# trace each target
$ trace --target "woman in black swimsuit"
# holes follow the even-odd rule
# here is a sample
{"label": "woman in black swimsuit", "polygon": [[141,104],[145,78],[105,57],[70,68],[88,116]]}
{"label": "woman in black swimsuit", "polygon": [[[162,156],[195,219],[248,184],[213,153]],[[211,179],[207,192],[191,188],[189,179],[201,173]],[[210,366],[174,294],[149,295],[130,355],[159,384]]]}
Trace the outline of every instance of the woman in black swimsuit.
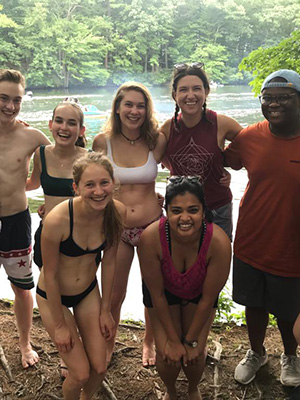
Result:
{"label": "woman in black swimsuit", "polygon": [[[89,153],[76,160],[73,167],[75,198],[61,203],[51,210],[44,221],[42,235],[42,251],[44,264],[39,279],[37,291],[37,301],[44,325],[56,346],[69,371],[68,375],[63,384],[64,400],[91,399],[103,380],[106,370],[107,342],[115,332],[115,324],[110,311],[110,304],[117,248],[122,227],[122,221],[125,216],[125,207],[119,202],[112,199],[114,187],[113,169],[107,157],[97,153]],[[95,276],[101,257],[103,249],[101,294]],[[73,306],[73,314],[68,310]]]}

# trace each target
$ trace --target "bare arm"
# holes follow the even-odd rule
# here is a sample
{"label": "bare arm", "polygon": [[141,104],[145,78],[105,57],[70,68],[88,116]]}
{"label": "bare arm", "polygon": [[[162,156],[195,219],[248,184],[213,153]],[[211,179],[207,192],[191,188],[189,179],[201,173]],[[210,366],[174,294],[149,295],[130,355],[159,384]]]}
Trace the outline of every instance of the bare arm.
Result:
{"label": "bare arm", "polygon": [[93,141],[92,148],[93,151],[102,151],[106,154],[107,151],[106,146],[106,138],[105,133],[98,133],[100,134],[96,135]]}
{"label": "bare arm", "polygon": [[167,143],[169,140],[171,126],[171,122],[172,120],[170,119],[168,120],[166,120],[160,128],[159,130],[163,133],[166,138]]}
{"label": "bare arm", "polygon": [[167,144],[167,141],[165,136],[163,133],[159,132],[159,133],[156,146],[153,152],[155,160],[156,160],[158,164],[161,160],[165,152]]}
{"label": "bare arm", "polygon": [[231,247],[230,242],[226,234],[217,226],[213,224],[213,230],[214,230],[212,239],[208,253],[209,258],[208,262],[207,273],[203,287],[202,297],[199,302],[191,324],[186,334],[186,340],[193,340],[197,339],[211,314],[214,304],[219,293],[225,285],[229,274],[231,257]]}
{"label": "bare arm", "polygon": [[163,277],[161,271],[161,253],[158,226],[159,222],[156,222],[147,228],[142,235],[138,251],[139,258],[142,276],[150,292],[154,309],[166,333],[167,339],[164,354],[164,358],[172,362],[178,362],[185,354],[184,346],[182,345],[181,340],[177,333],[170,313],[169,308],[164,292]]}
{"label": "bare arm", "polygon": [[242,126],[235,120],[232,118],[225,115],[219,114],[217,114],[218,128],[218,144],[222,151],[226,140],[232,141],[238,133],[242,130]]}
{"label": "bare arm", "polygon": [[[63,307],[61,303],[61,296],[58,276],[59,260],[59,249],[60,243],[63,237],[63,228],[61,222],[63,216],[61,212],[57,212],[62,209],[61,204],[48,214],[44,222],[41,240],[41,247],[44,263],[43,267],[45,288],[46,290],[48,303],[54,323],[54,341],[59,351],[66,352],[70,351],[73,347],[74,341],[63,314]],[[63,209],[65,215],[67,211]]]}
{"label": "bare arm", "polygon": [[40,176],[41,172],[40,159],[40,148],[37,148],[34,154],[33,163],[33,169],[30,178],[27,178],[26,187],[26,191],[28,191],[36,189],[40,186]]}
{"label": "bare arm", "polygon": [[[116,266],[116,259],[118,244],[118,242],[113,246],[104,251],[103,258],[101,264],[101,291],[102,295],[100,317],[100,323],[101,331],[106,340],[110,340],[114,333],[116,328],[115,322],[111,314],[111,299]],[[116,200],[114,200],[115,205],[124,222],[126,215],[126,208],[123,204]]]}

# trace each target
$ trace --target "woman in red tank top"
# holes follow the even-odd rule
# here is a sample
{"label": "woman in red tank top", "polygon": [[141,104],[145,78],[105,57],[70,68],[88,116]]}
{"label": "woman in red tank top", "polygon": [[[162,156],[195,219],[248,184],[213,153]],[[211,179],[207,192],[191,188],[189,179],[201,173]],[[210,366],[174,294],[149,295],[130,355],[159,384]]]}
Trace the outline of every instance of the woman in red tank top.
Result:
{"label": "woman in red tank top", "polygon": [[232,233],[231,206],[232,195],[229,188],[230,176],[223,168],[223,152],[225,140],[233,140],[236,135],[242,128],[235,120],[227,116],[218,114],[211,110],[207,109],[207,97],[210,91],[209,82],[201,62],[191,64],[179,64],[175,65],[172,83],[172,96],[176,104],[174,117],[166,121],[161,128],[167,139],[168,145],[162,162],[170,171],[171,175],[181,175],[200,176],[204,187],[208,207],[213,210],[214,220],[227,234],[231,238]]}
{"label": "woman in red tank top", "polygon": [[203,188],[197,177],[186,177],[179,176],[171,178],[166,190],[165,205],[167,216],[152,224],[143,232],[138,250],[143,280],[143,287],[144,303],[148,310],[154,334],[157,353],[156,367],[167,388],[164,400],[177,400],[176,379],[182,367],[188,381],[189,399],[202,399],[197,387],[205,366],[207,336],[214,318],[218,295],[225,284],[229,273],[231,256],[231,247],[229,239],[222,229],[210,222],[211,215],[206,206],[204,198]]}

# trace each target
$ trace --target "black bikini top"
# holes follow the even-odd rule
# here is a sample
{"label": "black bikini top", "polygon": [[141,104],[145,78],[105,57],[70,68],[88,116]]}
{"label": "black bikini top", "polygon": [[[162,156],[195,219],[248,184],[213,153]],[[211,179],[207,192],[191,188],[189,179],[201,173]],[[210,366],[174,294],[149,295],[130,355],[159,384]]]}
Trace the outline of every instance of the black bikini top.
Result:
{"label": "black bikini top", "polygon": [[50,176],[47,171],[46,161],[45,154],[45,145],[41,145],[40,148],[41,170],[40,181],[41,181],[41,185],[45,194],[49,196],[66,197],[74,197],[73,184],[73,178],[62,178]]}
{"label": "black bikini top", "polygon": [[71,257],[76,257],[88,254],[96,254],[96,262],[101,261],[101,251],[105,249],[106,245],[106,241],[103,242],[98,248],[91,250],[85,250],[83,249],[75,243],[72,236],[73,230],[73,198],[69,199],[69,206],[70,228],[70,234],[68,238],[60,243],[60,252],[65,255]]}

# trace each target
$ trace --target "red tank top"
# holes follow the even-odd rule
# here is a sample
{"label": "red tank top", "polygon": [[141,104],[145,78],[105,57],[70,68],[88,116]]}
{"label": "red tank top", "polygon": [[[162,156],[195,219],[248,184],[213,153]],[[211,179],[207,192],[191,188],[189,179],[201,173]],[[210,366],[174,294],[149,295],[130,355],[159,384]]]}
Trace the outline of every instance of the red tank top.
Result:
{"label": "red tank top", "polygon": [[184,299],[193,299],[201,294],[204,281],[206,276],[207,268],[207,264],[206,260],[207,256],[207,252],[211,241],[213,230],[213,224],[206,222],[206,230],[200,250],[196,261],[188,270],[183,273],[180,272],[174,267],[169,248],[166,232],[166,217],[161,217],[159,224],[159,230],[163,256],[161,266],[164,282],[164,288],[174,295]]}
{"label": "red tank top", "polygon": [[208,207],[212,210],[223,206],[231,202],[232,196],[230,189],[220,185],[219,181],[223,174],[223,153],[218,146],[217,139],[217,113],[211,110],[206,110],[207,120],[202,118],[197,125],[191,128],[186,127],[179,114],[179,130],[176,129],[174,118],[172,120],[169,139],[166,151],[164,156],[162,162],[170,171],[171,175],[200,176],[204,185],[205,194]]}

